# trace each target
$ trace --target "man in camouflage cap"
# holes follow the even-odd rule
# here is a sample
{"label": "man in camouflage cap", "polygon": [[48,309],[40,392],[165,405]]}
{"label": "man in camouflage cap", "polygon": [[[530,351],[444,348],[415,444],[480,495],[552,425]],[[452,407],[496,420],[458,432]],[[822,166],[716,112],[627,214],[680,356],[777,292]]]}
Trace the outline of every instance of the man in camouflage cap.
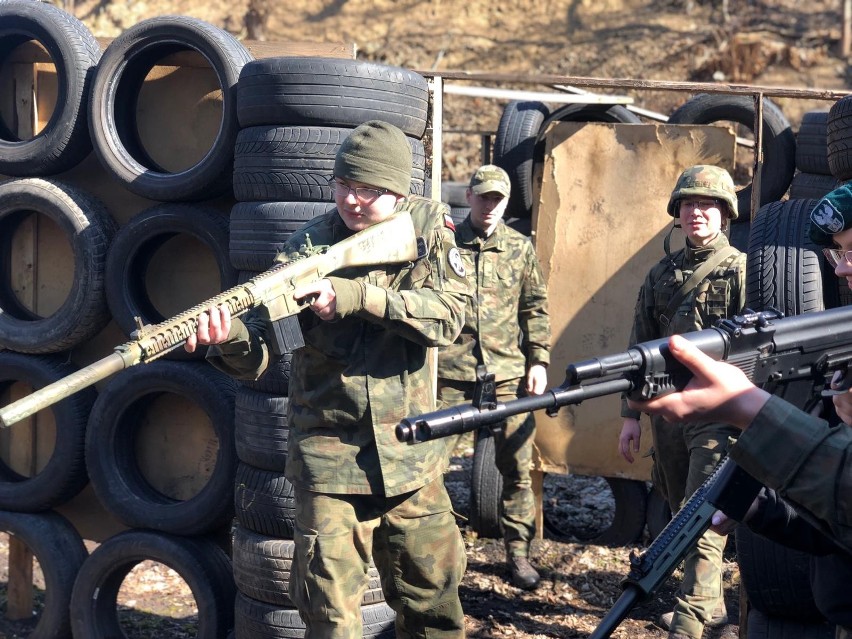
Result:
{"label": "man in camouflage cap", "polygon": [[[550,333],[546,286],[530,239],[501,223],[510,193],[510,178],[502,168],[484,164],[473,173],[466,194],[471,213],[456,229],[456,241],[461,259],[456,272],[467,277],[475,295],[467,299],[464,328],[456,343],[441,350],[439,357],[439,401],[444,407],[471,401],[476,381],[476,367],[483,364],[495,377],[498,401],[507,401],[525,394],[540,394],[546,389],[550,344]],[[540,575],[529,562],[530,544],[535,534],[535,505],[530,476],[535,422],[531,414],[511,417],[494,429],[496,465],[503,478],[502,523],[509,571],[513,584],[524,589],[536,588]]]}
{"label": "man in camouflage cap", "polygon": [[[745,255],[730,246],[723,231],[738,214],[734,183],[727,171],[716,166],[700,165],[683,170],[670,197],[667,211],[683,229],[687,246],[671,254],[669,246],[670,234],[664,240],[665,257],[652,268],[640,289],[629,343],[633,344],[710,327],[718,320],[740,313],[745,305]],[[672,424],[658,416],[651,420],[653,466],[652,479],[675,513],[702,483],[725,454],[729,440],[739,432],[733,427],[722,423],[694,423]],[[727,622],[722,586],[722,558],[726,537],[708,530],[684,558],[684,576],[673,612],[662,616],[660,624],[669,629],[671,639],[700,639],[705,625],[718,626]],[[622,408],[623,426],[619,439],[619,452],[631,464],[641,443],[640,412],[629,407],[624,397]]]}
{"label": "man in camouflage cap", "polygon": [[[384,596],[396,613],[397,637],[464,638],[464,618],[457,590],[466,564],[465,550],[442,478],[449,457],[443,440],[413,446],[396,441],[395,426],[405,417],[435,410],[433,375],[428,365],[427,348],[451,344],[461,329],[469,287],[454,265],[459,262],[447,205],[410,195],[411,148],[402,131],[384,122],[370,121],[356,128],[342,144],[336,156],[332,185],[337,209],[312,220],[290,238],[283,254],[290,257],[303,251],[309,237],[313,246],[333,244],[400,211],[409,210],[425,254],[410,264],[347,268],[344,276],[331,276],[296,289],[294,299],[310,301],[309,310],[298,315],[307,345],[293,352],[289,391],[289,443],[286,476],[296,490],[295,550],[288,592],[307,628],[307,639],[349,639],[363,635],[361,611],[371,555],[380,574]],[[264,322],[232,320],[220,309],[214,309],[200,322],[197,337],[186,344],[213,343],[207,358],[221,369],[239,378],[255,379],[263,373],[269,359]]]}

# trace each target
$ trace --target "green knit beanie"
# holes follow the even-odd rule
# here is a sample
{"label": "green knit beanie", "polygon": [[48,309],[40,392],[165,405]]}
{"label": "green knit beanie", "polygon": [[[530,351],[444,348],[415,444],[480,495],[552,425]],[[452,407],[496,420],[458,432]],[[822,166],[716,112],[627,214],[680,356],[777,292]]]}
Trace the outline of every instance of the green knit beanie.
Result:
{"label": "green knit beanie", "polygon": [[411,147],[405,135],[399,128],[381,121],[373,120],[359,125],[343,142],[335,158],[334,177],[356,181],[380,188],[385,188],[399,195],[409,195],[412,170],[412,154]]}
{"label": "green knit beanie", "polygon": [[848,185],[842,185],[824,196],[813,209],[810,215],[811,224],[809,231],[810,239],[818,245],[831,246],[833,242],[833,235],[852,227],[852,188]]}

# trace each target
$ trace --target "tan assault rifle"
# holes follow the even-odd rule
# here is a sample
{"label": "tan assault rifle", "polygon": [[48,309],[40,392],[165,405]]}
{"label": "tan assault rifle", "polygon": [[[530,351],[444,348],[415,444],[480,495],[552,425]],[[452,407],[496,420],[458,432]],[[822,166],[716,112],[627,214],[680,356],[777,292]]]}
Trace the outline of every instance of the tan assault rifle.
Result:
{"label": "tan assault rifle", "polygon": [[5,407],[0,410],[0,426],[7,427],[26,418],[47,407],[126,368],[151,361],[184,344],[189,336],[196,332],[200,315],[212,307],[227,306],[232,317],[237,317],[258,306],[264,306],[273,325],[285,324],[284,334],[278,337],[290,346],[301,338],[301,334],[294,340],[292,332],[299,328],[281,320],[294,317],[308,304],[296,302],[292,292],[300,285],[321,279],[341,268],[410,262],[418,258],[418,243],[409,212],[400,212],[334,245],[318,247],[304,246],[307,256],[278,264],[240,285],[234,287],[159,324],[142,326],[131,335],[132,340],[116,347],[114,353]]}

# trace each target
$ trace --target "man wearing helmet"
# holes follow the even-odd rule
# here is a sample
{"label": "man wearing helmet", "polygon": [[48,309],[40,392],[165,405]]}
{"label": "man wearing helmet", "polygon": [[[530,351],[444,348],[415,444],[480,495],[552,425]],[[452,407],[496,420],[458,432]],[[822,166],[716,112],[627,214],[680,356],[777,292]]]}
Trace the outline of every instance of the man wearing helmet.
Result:
{"label": "man wearing helmet", "polygon": [[[670,234],[664,239],[665,257],[651,269],[640,290],[636,306],[630,344],[708,328],[718,320],[740,313],[745,305],[745,270],[746,256],[731,246],[723,231],[738,214],[734,183],[728,172],[716,166],[698,165],[685,170],[679,178],[670,198],[667,211],[674,217],[674,227],[680,225],[686,237],[686,246],[673,254],[670,250]],[[739,431],[731,425],[720,423],[670,423],[658,416],[651,421],[653,467],[652,479],[675,513],[709,475],[725,453],[729,442]],[[662,616],[660,623],[670,631],[669,639],[700,639],[705,625],[717,626],[728,622],[722,591],[722,556],[726,538],[708,529],[684,559],[684,576],[673,612]],[[622,405],[623,426],[619,439],[619,452],[630,463],[640,448],[640,412],[630,408],[624,398]]]}

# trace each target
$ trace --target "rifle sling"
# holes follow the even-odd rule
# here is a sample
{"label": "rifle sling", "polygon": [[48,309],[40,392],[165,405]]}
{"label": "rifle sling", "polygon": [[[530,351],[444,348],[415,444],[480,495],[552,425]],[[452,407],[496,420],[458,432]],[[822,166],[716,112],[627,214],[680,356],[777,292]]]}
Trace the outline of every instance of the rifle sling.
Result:
{"label": "rifle sling", "polygon": [[702,281],[718,266],[735,253],[738,250],[732,246],[728,246],[712,256],[697,268],[693,273],[681,286],[669,302],[664,312],[659,319],[660,323],[667,328],[669,325],[674,314],[690,291],[694,289]]}

